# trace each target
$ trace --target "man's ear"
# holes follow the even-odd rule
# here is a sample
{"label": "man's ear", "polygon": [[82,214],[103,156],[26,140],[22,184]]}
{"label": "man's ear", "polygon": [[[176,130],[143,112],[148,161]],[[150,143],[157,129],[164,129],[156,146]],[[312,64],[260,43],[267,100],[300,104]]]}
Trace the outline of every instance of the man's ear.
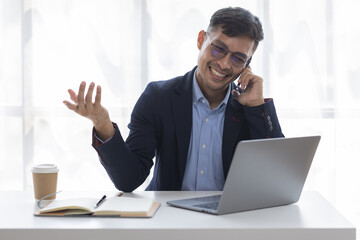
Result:
{"label": "man's ear", "polygon": [[201,50],[203,44],[206,38],[206,32],[203,30],[201,30],[198,35],[197,44],[198,49]]}

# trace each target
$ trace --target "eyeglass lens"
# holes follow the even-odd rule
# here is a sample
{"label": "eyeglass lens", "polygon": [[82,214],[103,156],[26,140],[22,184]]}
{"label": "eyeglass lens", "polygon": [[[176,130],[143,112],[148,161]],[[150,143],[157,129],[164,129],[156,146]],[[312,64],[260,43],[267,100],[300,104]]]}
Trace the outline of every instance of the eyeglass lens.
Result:
{"label": "eyeglass lens", "polygon": [[[229,51],[212,43],[211,44],[211,52],[212,56],[218,59],[220,59],[226,56]],[[245,66],[246,64],[246,59],[238,54],[234,53],[232,53],[231,58],[232,64],[236,67],[241,68]]]}

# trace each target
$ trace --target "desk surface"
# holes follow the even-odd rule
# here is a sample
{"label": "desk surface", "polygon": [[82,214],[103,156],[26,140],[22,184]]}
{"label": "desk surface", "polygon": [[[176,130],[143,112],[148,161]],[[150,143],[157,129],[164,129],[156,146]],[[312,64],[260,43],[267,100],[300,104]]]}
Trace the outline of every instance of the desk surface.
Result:
{"label": "desk surface", "polygon": [[[252,211],[216,216],[167,206],[166,201],[191,197],[211,195],[220,192],[138,192],[126,194],[127,196],[153,198],[162,204],[154,217],[150,219],[82,217],[33,217],[34,201],[32,192],[1,191],[0,196],[0,239],[43,239],[47,236],[51,236],[51,239],[99,239],[103,238],[140,239],[215,239],[219,240],[230,239],[309,239],[328,239],[355,240],[355,228],[326,200],[316,192],[303,192],[299,202],[291,205]],[[99,197],[104,193],[70,193],[62,192],[57,198],[82,197]]]}

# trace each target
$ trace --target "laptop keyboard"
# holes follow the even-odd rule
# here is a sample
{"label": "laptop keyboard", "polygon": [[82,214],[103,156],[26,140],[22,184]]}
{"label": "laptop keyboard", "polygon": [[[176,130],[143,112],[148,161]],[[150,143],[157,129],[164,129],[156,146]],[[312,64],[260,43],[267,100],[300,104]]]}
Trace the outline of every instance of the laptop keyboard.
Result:
{"label": "laptop keyboard", "polygon": [[205,203],[193,205],[196,207],[204,208],[213,210],[217,210],[219,205],[219,202],[208,202],[210,203]]}
{"label": "laptop keyboard", "polygon": [[193,200],[200,201],[205,203],[214,202],[219,202],[222,195],[211,195],[213,196],[199,197],[190,199]]}
{"label": "laptop keyboard", "polygon": [[199,204],[195,204],[192,206],[196,207],[208,209],[213,210],[217,210],[219,205],[219,200],[220,202],[221,195],[212,195],[214,196],[200,197],[191,199],[194,200],[204,202]]}

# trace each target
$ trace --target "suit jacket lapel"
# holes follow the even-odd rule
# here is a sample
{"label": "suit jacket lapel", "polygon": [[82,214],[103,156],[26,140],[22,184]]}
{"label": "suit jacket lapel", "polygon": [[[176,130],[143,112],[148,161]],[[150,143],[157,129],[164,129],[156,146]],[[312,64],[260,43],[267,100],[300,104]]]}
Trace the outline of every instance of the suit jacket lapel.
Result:
{"label": "suit jacket lapel", "polygon": [[196,67],[192,71],[187,73],[179,82],[175,90],[173,97],[173,108],[172,110],[175,122],[176,136],[178,148],[178,160],[179,168],[180,184],[182,184],[184,174],[186,165],[191,133],[192,125],[192,82]]}
{"label": "suit jacket lapel", "polygon": [[[224,126],[223,131],[222,154],[223,167],[224,175],[225,179],[226,179],[232,159],[233,153],[237,144],[241,129],[239,126],[242,126],[241,122],[243,121],[242,117],[235,111],[240,106],[233,106],[238,104],[234,98],[230,95],[226,108],[225,113]],[[231,88],[234,89],[234,84],[230,84]]]}

